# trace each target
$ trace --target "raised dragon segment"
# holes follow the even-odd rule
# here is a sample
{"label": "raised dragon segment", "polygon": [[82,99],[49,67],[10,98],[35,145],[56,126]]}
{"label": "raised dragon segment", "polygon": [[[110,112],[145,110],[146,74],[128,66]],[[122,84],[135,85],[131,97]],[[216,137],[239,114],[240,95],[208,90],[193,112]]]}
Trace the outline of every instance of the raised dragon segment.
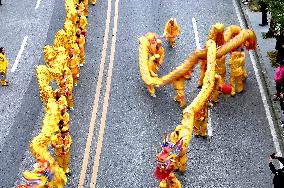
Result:
{"label": "raised dragon segment", "polygon": [[[183,63],[167,75],[160,77],[155,77],[151,76],[148,66],[149,56],[149,47],[150,43],[146,36],[142,36],[139,40],[140,44],[139,49],[139,63],[141,76],[146,86],[160,87],[166,85],[171,84],[176,80],[184,76],[193,70],[194,66],[198,63],[198,60],[203,59],[207,60],[207,67],[203,82],[202,89],[189,106],[184,109],[181,122],[170,135],[169,141],[167,135],[164,136],[164,140],[161,146],[162,150],[156,157],[158,163],[155,171],[155,175],[160,181],[159,188],[177,188],[181,187],[181,184],[174,174],[174,170],[178,170],[182,172],[186,170],[186,151],[189,145],[192,135],[193,130],[198,121],[197,116],[202,112],[207,113],[208,109],[208,105],[211,101],[211,96],[214,91],[220,79],[220,78],[216,73],[216,60],[244,45],[248,50],[255,49],[256,39],[254,32],[252,30],[246,29],[241,30],[239,26],[229,26],[224,34],[224,29],[216,29],[216,25],[220,27],[220,24],[216,24],[211,27],[208,39],[206,43],[206,48],[201,50],[196,50],[191,54],[188,57]],[[225,36],[223,41],[221,35],[225,35]]]}

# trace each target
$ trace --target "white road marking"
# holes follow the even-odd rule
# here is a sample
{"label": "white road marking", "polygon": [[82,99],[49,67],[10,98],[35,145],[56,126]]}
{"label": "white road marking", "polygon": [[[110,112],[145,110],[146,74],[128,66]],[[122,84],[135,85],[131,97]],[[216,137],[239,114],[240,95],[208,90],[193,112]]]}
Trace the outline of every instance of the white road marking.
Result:
{"label": "white road marking", "polygon": [[[195,39],[197,49],[201,49],[200,41],[199,40],[199,36],[197,28],[197,23],[195,18],[193,16],[192,21],[194,31]],[[213,135],[213,129],[211,124],[210,109],[208,109],[208,115],[207,130],[207,134],[209,138]]]}
{"label": "white road marking", "polygon": [[35,11],[38,7],[39,8],[41,0],[37,0],[37,5],[36,3]]}
{"label": "white road marking", "polygon": [[20,50],[18,54],[11,70],[12,73],[15,72],[16,69],[21,58],[21,56],[27,43],[28,37],[29,36],[25,36],[21,45],[21,46]]}
{"label": "white road marking", "polygon": [[[254,71],[258,84],[260,92],[265,110],[269,125],[272,137],[276,151],[278,155],[282,156],[282,152],[281,152],[279,143],[275,129],[271,114],[265,94],[264,90],[260,77],[258,69],[256,65],[256,61],[253,55],[252,51],[249,52],[250,57],[253,67]],[[239,22],[242,28],[244,28],[244,24],[242,19],[241,18],[240,13],[237,6],[236,1],[237,0],[233,0],[233,4],[235,8]],[[281,169],[283,167],[281,163],[280,164]]]}
{"label": "white road marking", "polygon": [[198,32],[197,27],[197,23],[195,18],[193,16],[192,21],[194,32],[196,44],[197,49],[201,49],[201,45],[200,45]]}
{"label": "white road marking", "polygon": [[245,26],[243,20],[241,18],[240,11],[239,13],[238,7],[235,0],[232,0],[233,2],[234,7],[239,21],[240,25],[242,29],[245,29]]}

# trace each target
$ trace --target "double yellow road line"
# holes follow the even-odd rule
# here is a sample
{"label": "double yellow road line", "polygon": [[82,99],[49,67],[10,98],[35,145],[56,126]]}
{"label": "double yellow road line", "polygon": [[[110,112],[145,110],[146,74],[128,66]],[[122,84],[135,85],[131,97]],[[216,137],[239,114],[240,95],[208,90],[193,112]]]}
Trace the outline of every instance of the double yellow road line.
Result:
{"label": "double yellow road line", "polygon": [[[92,115],[89,127],[89,129],[84,155],[82,167],[80,172],[80,176],[78,186],[78,188],[83,188],[86,176],[87,167],[88,165],[91,147],[93,137],[94,133],[96,119],[97,115],[99,99],[101,92],[104,68],[106,57],[108,45],[108,39],[110,28],[110,22],[112,7],[112,0],[108,0],[107,15],[102,52],[100,64],[99,73],[98,79],[96,87],[95,99],[94,99]],[[102,147],[107,114],[109,102],[110,91],[112,79],[112,73],[114,61],[116,44],[116,35],[118,27],[118,14],[119,0],[115,0],[115,6],[114,21],[112,37],[111,45],[110,60],[107,79],[106,84],[106,89],[103,104],[103,108],[102,115],[100,123],[99,132],[97,143],[94,160],[93,171],[92,173],[90,187],[95,187],[96,183],[99,166]]]}

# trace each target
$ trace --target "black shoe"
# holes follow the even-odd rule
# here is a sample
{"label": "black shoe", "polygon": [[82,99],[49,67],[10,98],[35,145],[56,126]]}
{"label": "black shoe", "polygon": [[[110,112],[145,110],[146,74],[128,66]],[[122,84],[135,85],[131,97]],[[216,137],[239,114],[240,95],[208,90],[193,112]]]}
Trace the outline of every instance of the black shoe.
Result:
{"label": "black shoe", "polygon": [[269,24],[259,24],[259,26],[263,26],[262,27],[267,25]]}
{"label": "black shoe", "polygon": [[71,176],[71,173],[69,172],[64,174],[67,176]]}
{"label": "black shoe", "polygon": [[8,86],[8,81],[5,81],[7,82],[3,84],[1,83],[2,86]]}
{"label": "black shoe", "polygon": [[273,159],[275,159],[275,153],[273,153],[270,157]]}
{"label": "black shoe", "polygon": [[204,139],[207,139],[207,135],[203,136],[200,136]]}

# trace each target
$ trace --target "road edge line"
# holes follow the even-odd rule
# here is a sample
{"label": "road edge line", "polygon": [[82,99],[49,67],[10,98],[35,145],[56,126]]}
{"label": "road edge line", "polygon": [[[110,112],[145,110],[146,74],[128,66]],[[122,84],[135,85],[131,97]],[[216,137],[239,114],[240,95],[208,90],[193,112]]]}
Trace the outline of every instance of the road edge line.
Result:
{"label": "road edge line", "polygon": [[[261,63],[260,58],[258,46],[256,52],[255,50],[256,58],[251,50],[249,53],[250,57],[253,67],[254,71],[258,84],[262,99],[266,114],[268,120],[269,126],[271,133],[275,149],[278,154],[278,155],[282,156],[281,148],[279,143],[278,138],[273,120],[268,103],[266,96],[265,91],[263,87],[264,84],[263,84],[259,74],[259,71],[257,67],[256,61],[259,60]],[[242,28],[245,28],[245,24],[248,28],[252,28],[249,24],[248,19],[242,9],[242,6],[239,10],[236,0],[232,0],[239,22],[240,23]],[[265,76],[263,74],[263,78],[266,86],[267,86],[267,81]],[[245,19],[244,19],[246,23],[243,22],[242,17],[241,19],[241,14],[243,15]],[[261,71],[262,70],[265,69],[264,67],[260,66]],[[274,113],[274,117],[277,116],[275,113],[274,109],[273,109],[272,109]],[[269,94],[270,92],[268,88],[266,92]],[[273,108],[273,104],[272,103],[272,108]],[[282,167],[282,164],[279,165]]]}

